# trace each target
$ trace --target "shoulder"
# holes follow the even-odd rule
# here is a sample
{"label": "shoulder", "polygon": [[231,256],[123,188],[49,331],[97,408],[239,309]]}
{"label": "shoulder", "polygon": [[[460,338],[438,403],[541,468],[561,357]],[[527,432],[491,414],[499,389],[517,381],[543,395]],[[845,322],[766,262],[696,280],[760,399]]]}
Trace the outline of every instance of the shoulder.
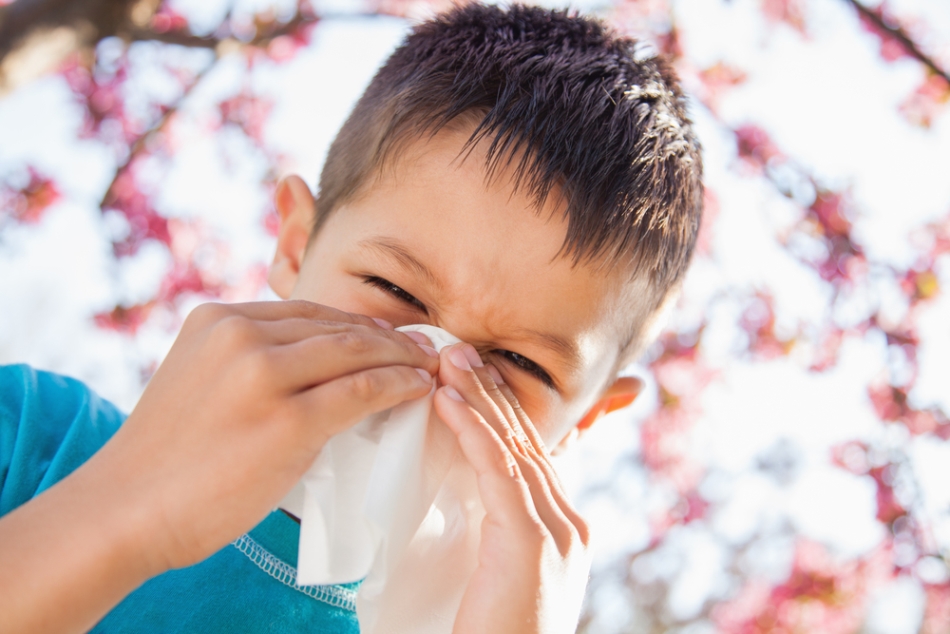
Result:
{"label": "shoulder", "polygon": [[73,420],[77,414],[86,413],[97,423],[104,424],[115,421],[121,422],[124,417],[112,404],[97,395],[83,383],[75,379],[50,372],[37,370],[27,365],[14,365],[0,366],[0,420],[7,421],[17,419],[24,423],[47,429],[52,432],[62,431],[62,420]]}
{"label": "shoulder", "polygon": [[125,417],[115,406],[98,396],[80,381],[53,373],[37,370],[25,365],[0,366],[0,515],[10,511],[67,475],[91,456],[112,436]]}

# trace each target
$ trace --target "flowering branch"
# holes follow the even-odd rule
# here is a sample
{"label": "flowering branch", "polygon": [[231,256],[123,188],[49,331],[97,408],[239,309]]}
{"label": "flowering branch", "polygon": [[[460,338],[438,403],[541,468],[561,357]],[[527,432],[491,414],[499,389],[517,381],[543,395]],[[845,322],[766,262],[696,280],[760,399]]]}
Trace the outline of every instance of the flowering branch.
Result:
{"label": "flowering branch", "polygon": [[884,18],[882,9],[874,10],[866,7],[857,0],[844,0],[855,8],[862,20],[868,23],[882,36],[897,42],[904,50],[908,54],[926,66],[933,73],[950,83],[950,75],[937,64],[932,58],[922,51],[916,43],[900,26],[894,27],[888,25]]}

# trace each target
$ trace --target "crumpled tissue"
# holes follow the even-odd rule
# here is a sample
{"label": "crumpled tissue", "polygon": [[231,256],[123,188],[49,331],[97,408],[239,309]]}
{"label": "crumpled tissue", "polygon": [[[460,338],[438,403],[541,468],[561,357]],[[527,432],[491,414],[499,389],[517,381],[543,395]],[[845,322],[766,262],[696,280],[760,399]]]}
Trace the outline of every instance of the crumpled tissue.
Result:
{"label": "crumpled tissue", "polygon": [[[462,454],[453,432],[438,417],[432,407],[435,385],[428,395],[367,418],[348,430],[331,438],[304,477],[278,505],[301,519],[297,583],[303,585],[324,585],[364,580],[357,594],[357,612],[361,634],[449,634],[467,584],[475,569],[483,510],[477,490],[475,475]],[[426,333],[437,350],[460,341],[442,329],[424,324],[398,328]]]}

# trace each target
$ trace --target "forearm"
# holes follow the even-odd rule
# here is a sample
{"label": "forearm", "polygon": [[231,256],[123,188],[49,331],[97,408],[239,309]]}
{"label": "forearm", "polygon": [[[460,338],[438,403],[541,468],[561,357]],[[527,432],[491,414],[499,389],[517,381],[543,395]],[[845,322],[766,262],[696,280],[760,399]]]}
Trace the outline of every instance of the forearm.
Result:
{"label": "forearm", "polygon": [[123,483],[117,483],[95,459],[69,477],[0,520],[0,632],[62,633],[87,631],[128,594],[159,570],[143,556],[142,544],[136,545],[136,534],[141,532],[132,506],[123,509]]}

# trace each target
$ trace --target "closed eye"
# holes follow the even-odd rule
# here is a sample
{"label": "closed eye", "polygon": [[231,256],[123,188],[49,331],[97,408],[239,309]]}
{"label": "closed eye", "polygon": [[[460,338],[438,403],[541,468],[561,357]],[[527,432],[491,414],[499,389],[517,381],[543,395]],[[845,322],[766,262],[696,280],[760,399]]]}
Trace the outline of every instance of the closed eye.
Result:
{"label": "closed eye", "polygon": [[379,289],[401,301],[423,312],[427,312],[425,305],[416,298],[398,286],[382,278],[375,276],[367,276],[364,280],[364,282]]}
{"label": "closed eye", "polygon": [[[556,386],[550,375],[534,361],[517,353],[506,350],[495,350],[491,353],[502,358],[505,363],[514,366],[520,370],[529,374],[539,380],[551,389],[556,390]],[[400,287],[385,279],[377,276],[366,276],[363,282],[377,288],[403,302],[427,314],[427,309],[423,303]]]}
{"label": "closed eye", "polygon": [[505,350],[494,350],[493,354],[500,356],[507,364],[513,365],[521,370],[530,374],[544,383],[548,387],[556,390],[555,383],[548,373],[535,362],[517,353]]}

